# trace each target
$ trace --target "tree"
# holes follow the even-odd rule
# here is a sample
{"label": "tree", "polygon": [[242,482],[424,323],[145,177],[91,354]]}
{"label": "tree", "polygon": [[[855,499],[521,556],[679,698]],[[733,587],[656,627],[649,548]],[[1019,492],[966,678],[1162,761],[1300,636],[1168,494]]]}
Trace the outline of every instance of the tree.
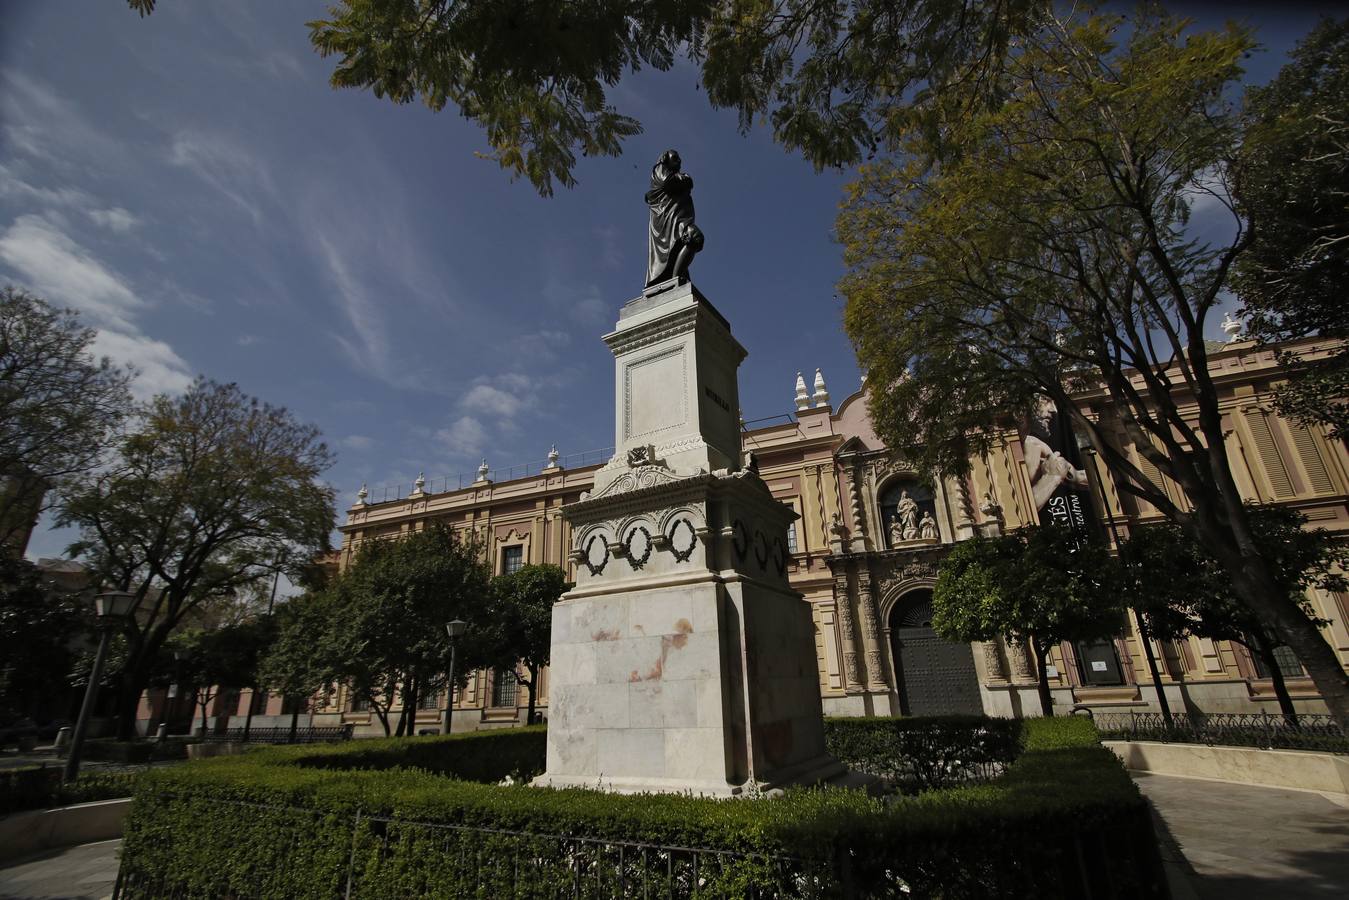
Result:
{"label": "tree", "polygon": [[191,628],[176,633],[164,643],[163,656],[176,651],[181,655],[181,663],[175,667],[178,674],[194,687],[195,701],[200,710],[202,734],[208,730],[207,713],[210,702],[226,689],[252,686],[258,681],[258,667],[265,644],[270,638],[268,623],[263,620],[233,624],[213,629]]}
{"label": "tree", "polygon": [[78,592],[65,591],[44,581],[39,570],[26,560],[0,555],[0,721],[25,717],[39,720],[46,716],[66,716],[71,699],[70,675],[75,666],[78,646],[93,640],[87,597]]}
{"label": "tree", "polygon": [[81,538],[69,548],[72,555],[82,556],[102,583],[137,595],[136,617],[122,625],[129,647],[119,693],[119,736],[127,740],[133,733],[135,708],[159,650],[188,613],[214,601],[231,598],[251,583],[266,579],[279,569],[305,565],[327,545],[334,514],[333,491],[317,479],[333,460],[315,428],[298,422],[288,411],[245,396],[236,385],[197,379],[181,397],[158,396],[142,411],[137,425],[121,443],[113,460],[98,476],[64,489],[57,524],[80,526]]}
{"label": "tree", "polygon": [[[515,177],[526,176],[543,195],[551,194],[554,180],[572,187],[576,155],[618,155],[624,139],[642,131],[640,123],[609,105],[605,90],[644,67],[668,71],[681,55],[700,68],[702,84],[713,107],[736,109],[742,131],[767,118],[778,141],[820,167],[855,163],[889,139],[909,111],[914,92],[962,76],[978,84],[990,83],[1010,37],[1029,28],[1050,5],[1046,0],[1012,0],[995,3],[966,0],[902,0],[898,2],[819,3],[814,0],[597,0],[581,3],[523,0],[498,3],[456,3],[449,0],[345,0],[330,9],[330,18],[309,22],[311,42],[322,55],[339,57],[331,79],[334,87],[367,89],[400,105],[419,97],[434,111],[451,105],[485,129],[492,158]],[[130,0],[144,15],[154,4],[148,0]]]}
{"label": "tree", "polygon": [[0,288],[0,546],[12,545],[29,531],[38,515],[50,505],[47,492],[65,477],[94,470],[130,408],[128,384],[133,373],[113,365],[107,358],[95,359],[90,351],[96,332],[81,326],[76,312],[56,309],[37,297],[14,287]]}
{"label": "tree", "polygon": [[498,669],[524,667],[528,677],[516,676],[528,691],[527,724],[534,724],[539,670],[549,664],[552,607],[571,586],[566,580],[565,572],[555,564],[524,565],[514,573],[497,576],[491,582],[490,603],[475,618],[473,629],[479,633],[488,665]]}
{"label": "tree", "polygon": [[[1188,635],[1239,642],[1260,659],[1269,673],[1283,715],[1296,723],[1296,712],[1275,652],[1286,641],[1282,634],[1233,599],[1227,578],[1218,563],[1173,523],[1157,523],[1136,528],[1121,548],[1120,557],[1129,568],[1130,604],[1146,619],[1149,630],[1155,637],[1173,639]],[[1342,592],[1348,586],[1342,573],[1349,565],[1349,548],[1324,529],[1305,529],[1305,519],[1295,510],[1282,507],[1263,507],[1250,510],[1250,519],[1260,545],[1276,567],[1276,576],[1293,602],[1301,606],[1309,619],[1319,622],[1306,598],[1308,588]]]}
{"label": "tree", "polygon": [[933,627],[939,636],[952,641],[988,641],[1000,637],[1030,645],[1035,664],[1042,714],[1054,715],[1046,668],[1053,646],[1065,641],[1092,641],[1113,637],[1124,625],[1124,608],[1120,601],[1117,567],[1101,543],[1078,540],[1069,530],[1055,526],[1025,528],[996,538],[979,538],[957,544],[941,564],[933,598]]}
{"label": "tree", "polygon": [[[269,622],[274,638],[263,652],[259,664],[255,689],[267,688],[289,698],[311,697],[334,680],[332,662],[336,657],[328,640],[334,627],[333,596],[326,588],[291,598],[277,607]],[[387,714],[382,717],[388,734]],[[295,726],[297,713],[293,713],[292,730]],[[249,726],[252,713],[250,705]]]}
{"label": "tree", "polygon": [[[418,696],[443,687],[450,649],[445,625],[454,618],[469,619],[489,601],[489,575],[478,546],[440,523],[392,539],[364,541],[351,563],[327,590],[326,627],[317,641],[325,680],[343,682],[371,704],[387,733],[413,734]],[[459,658],[480,659],[476,634],[471,633],[460,639]],[[401,697],[402,709],[396,729],[391,729],[390,715],[396,695]]]}
{"label": "tree", "polygon": [[[1274,566],[1257,541],[1228,459],[1223,410],[1210,366],[1204,332],[1250,235],[1230,203],[1224,182],[1235,165],[1241,138],[1240,118],[1225,98],[1252,40],[1242,29],[1185,35],[1184,22],[1145,12],[1130,23],[1126,42],[1116,42],[1124,19],[1094,15],[1080,23],[1055,21],[1019,43],[997,85],[1006,102],[970,117],[956,96],[938,99],[937,130],[910,128],[902,155],[864,168],[840,215],[838,231],[850,269],[840,286],[846,298],[845,324],[868,376],[869,408],[881,439],[943,475],[962,473],[1006,431],[1010,414],[1028,416],[1046,396],[1099,455],[1121,489],[1150,503],[1219,561],[1238,600],[1282,634],[1304,663],[1337,721],[1349,728],[1349,680],[1329,644],[1278,582]],[[1234,236],[1229,243],[1207,244],[1186,232],[1191,204],[1202,195],[1229,206]],[[1180,498],[1171,497],[1139,468],[1129,447],[1179,487]]]}
{"label": "tree", "polygon": [[[1250,336],[1269,342],[1315,336],[1349,340],[1349,318],[1344,309],[1349,272],[1349,19],[1325,19],[1298,44],[1291,61],[1268,86],[1248,88],[1246,102],[1248,122],[1235,194],[1240,212],[1250,221],[1255,237],[1237,264],[1234,282]],[[1349,346],[1345,344],[1309,364],[1285,350],[1275,350],[1291,378],[1275,395],[1281,412],[1305,423],[1328,425],[1340,439],[1349,437]]]}

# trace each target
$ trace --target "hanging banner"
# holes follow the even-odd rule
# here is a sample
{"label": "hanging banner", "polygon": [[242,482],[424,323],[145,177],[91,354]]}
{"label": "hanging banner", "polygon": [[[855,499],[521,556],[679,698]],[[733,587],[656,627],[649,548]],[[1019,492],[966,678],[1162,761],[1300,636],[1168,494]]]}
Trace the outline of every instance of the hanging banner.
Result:
{"label": "hanging banner", "polygon": [[1088,496],[1090,483],[1082,463],[1069,416],[1060,415],[1051,398],[1041,396],[1023,430],[1022,440],[1032,495],[1042,524],[1055,524],[1086,537],[1091,529]]}

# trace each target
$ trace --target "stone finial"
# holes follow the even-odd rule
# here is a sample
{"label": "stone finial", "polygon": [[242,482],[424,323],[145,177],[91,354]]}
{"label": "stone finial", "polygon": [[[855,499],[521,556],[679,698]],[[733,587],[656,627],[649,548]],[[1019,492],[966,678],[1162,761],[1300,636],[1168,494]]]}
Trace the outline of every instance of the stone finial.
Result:
{"label": "stone finial", "polygon": [[812,399],[814,407],[818,408],[830,405],[830,399],[821,370],[817,368],[813,382],[814,392]]}
{"label": "stone finial", "polygon": [[426,480],[424,476],[424,472],[420,472],[414,483],[413,495],[421,495],[424,491]]}
{"label": "stone finial", "polygon": [[796,388],[795,403],[797,411],[806,411],[809,407],[809,396],[802,373],[798,371],[796,379]]}
{"label": "stone finial", "polygon": [[1227,312],[1221,324],[1222,329],[1228,337],[1228,342],[1235,342],[1241,339],[1242,325],[1241,321],[1232,316],[1231,312]]}
{"label": "stone finial", "polygon": [[547,454],[547,463],[546,468],[550,470],[558,468],[558,460],[560,455],[554,443]]}
{"label": "stone finial", "polygon": [[369,494],[369,492],[365,483],[364,482],[356,495],[357,499],[357,505],[362,506],[367,505],[367,501]]}
{"label": "stone finial", "polygon": [[869,374],[867,370],[863,370],[860,374],[860,385],[863,389],[866,386]]}
{"label": "stone finial", "polygon": [[489,480],[488,477],[490,470],[487,460],[484,458],[477,470],[477,478],[475,479],[475,483],[485,483]]}

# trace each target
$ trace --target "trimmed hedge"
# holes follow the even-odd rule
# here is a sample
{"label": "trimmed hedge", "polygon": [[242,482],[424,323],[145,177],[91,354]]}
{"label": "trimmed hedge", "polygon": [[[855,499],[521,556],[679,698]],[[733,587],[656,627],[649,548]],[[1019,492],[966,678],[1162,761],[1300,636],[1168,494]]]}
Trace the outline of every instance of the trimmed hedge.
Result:
{"label": "trimmed hedge", "polygon": [[85,770],[73,783],[62,784],[63,769],[58,766],[49,766],[0,771],[0,815],[29,810],[51,808],[93,801],[131,797],[144,770],[125,771]]}
{"label": "trimmed hedge", "polygon": [[[467,774],[488,782],[533,771],[545,739],[543,728],[358,743],[337,748],[272,747],[153,772],[143,781],[123,838],[123,896],[304,898],[444,896],[617,896],[642,894],[709,897],[776,896],[1016,897],[1082,896],[1088,883],[1095,897],[1165,897],[1165,887],[1147,808],[1117,759],[1099,745],[1089,721],[1029,720],[1021,727],[1025,750],[995,781],[880,801],[860,791],[797,789],[775,799],[714,800],[682,795],[622,796],[582,790],[550,790],[458,780]],[[886,735],[900,733],[888,719],[869,726]]]}
{"label": "trimmed hedge", "polygon": [[907,791],[916,791],[988,779],[1000,774],[1014,761],[1021,751],[1021,721],[1011,719],[996,719],[978,716],[947,716],[943,717],[877,717],[829,718],[825,720],[825,738],[828,751],[851,769],[878,776],[891,785]]}

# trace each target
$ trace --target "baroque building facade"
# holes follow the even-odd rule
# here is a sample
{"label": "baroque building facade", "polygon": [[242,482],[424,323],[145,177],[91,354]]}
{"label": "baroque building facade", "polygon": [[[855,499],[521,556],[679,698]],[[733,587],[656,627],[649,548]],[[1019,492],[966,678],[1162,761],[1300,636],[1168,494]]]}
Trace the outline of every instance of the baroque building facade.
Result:
{"label": "baroque building facade", "polygon": [[[996,434],[988,454],[972,461],[967,477],[929,479],[883,445],[872,427],[861,390],[834,406],[818,371],[811,392],[798,375],[794,413],[742,431],[742,444],[775,497],[798,513],[788,535],[789,581],[812,605],[820,693],[826,715],[974,713],[1009,716],[1039,714],[1032,663],[1025,646],[1001,640],[972,645],[944,642],[930,629],[932,591],[941,559],[954,542],[1035,524],[1047,513],[1025,462],[1037,440],[1012,426]],[[429,493],[421,479],[409,495],[371,502],[364,488],[341,525],[340,564],[345,565],[362,541],[394,537],[438,520],[479,539],[495,574],[525,563],[553,563],[573,574],[578,562],[567,556],[572,541],[561,510],[590,490],[598,464],[567,468],[553,452],[547,465],[530,474],[493,481],[484,463],[475,482]],[[1291,505],[1317,526],[1349,537],[1349,457],[1344,443],[1276,415],[1270,393],[1282,377],[1271,349],[1239,340],[1214,346],[1211,361],[1220,388],[1229,453],[1240,489],[1251,502]],[[1239,644],[1193,638],[1151,643],[1172,708],[1216,712],[1278,711],[1268,671]],[[1156,696],[1134,616],[1114,641],[1054,647],[1050,681],[1058,711],[1080,708],[1119,711],[1156,709]],[[525,696],[511,671],[476,671],[452,700],[455,731],[523,724]],[[1157,511],[1122,491],[1090,454],[1079,473],[1083,508],[1115,534],[1159,518]],[[377,732],[378,722],[338,688],[315,700],[310,719],[314,725],[352,724],[358,734]],[[1342,663],[1349,663],[1349,597],[1314,590],[1308,597]],[[1298,707],[1306,712],[1325,709],[1294,657],[1286,655],[1281,668]],[[438,731],[446,714],[444,695],[422,699],[416,728]],[[1180,493],[1128,444],[1121,427],[1118,444],[1174,499]],[[1112,412],[1104,396],[1079,397],[1088,415],[1109,423]],[[1293,347],[1308,358],[1330,351],[1325,344],[1307,340]],[[547,714],[548,677],[540,676],[540,708]]]}

